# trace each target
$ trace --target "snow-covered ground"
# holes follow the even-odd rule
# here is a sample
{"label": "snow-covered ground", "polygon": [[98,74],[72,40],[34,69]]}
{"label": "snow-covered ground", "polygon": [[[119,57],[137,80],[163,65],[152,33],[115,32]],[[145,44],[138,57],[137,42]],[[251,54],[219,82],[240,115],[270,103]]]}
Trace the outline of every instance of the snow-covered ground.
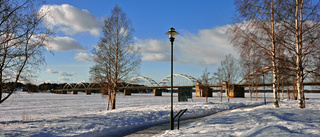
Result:
{"label": "snow-covered ground", "polygon": [[[88,95],[82,94],[74,95],[70,94],[64,95],[59,94],[43,93],[30,94],[18,92],[12,96],[9,100],[0,105],[0,136],[102,136],[125,135],[144,128],[169,122],[170,102],[170,98],[169,94],[162,94],[165,96],[156,97],[151,94],[134,94],[130,96],[117,95],[117,103],[116,110],[109,111],[105,112],[107,99],[105,99],[99,94]],[[316,94],[306,94],[307,99],[307,109],[297,109],[297,101],[281,101],[279,109],[272,108],[272,103],[263,106],[263,94],[259,94],[258,101],[251,101],[247,98],[237,99],[231,99],[229,103],[224,97],[222,104],[215,93],[215,97],[208,99],[209,103],[205,103],[205,98],[194,98],[188,102],[177,102],[177,96],[174,97],[174,109],[175,113],[182,109],[189,109],[182,117],[183,119],[199,117],[227,110],[249,106],[262,106],[240,110],[239,109],[210,118],[201,120],[187,125],[181,126],[179,130],[167,131],[161,136],[230,136],[270,136],[281,136],[287,134],[299,136],[301,135],[314,136],[320,135],[319,129],[320,127],[320,95]],[[271,97],[271,93],[266,96]],[[273,101],[269,97],[268,101]]]}
{"label": "snow-covered ground", "polygon": [[185,136],[189,137],[196,136],[250,136],[268,136],[272,137],[277,136],[288,136],[307,137],[320,136],[320,100],[311,100],[306,102],[308,107],[304,109],[297,109],[297,101],[287,101],[281,102],[281,108],[275,109],[272,104],[260,106],[253,108],[241,109],[233,110],[227,113],[198,121],[186,126],[181,127],[180,130],[168,131],[162,135],[162,137],[173,136]]}

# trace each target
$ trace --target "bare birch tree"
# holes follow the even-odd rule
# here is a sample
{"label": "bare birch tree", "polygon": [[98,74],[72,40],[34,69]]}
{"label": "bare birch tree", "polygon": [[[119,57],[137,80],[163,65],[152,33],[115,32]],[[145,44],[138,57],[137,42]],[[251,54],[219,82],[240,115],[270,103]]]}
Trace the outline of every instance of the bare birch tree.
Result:
{"label": "bare birch tree", "polygon": [[292,60],[290,60],[294,67],[294,71],[296,72],[296,85],[298,92],[298,103],[299,108],[305,108],[305,104],[304,89],[303,83],[304,79],[311,75],[314,76],[319,76],[317,64],[319,60],[320,46],[319,47],[320,41],[320,5],[319,1],[309,0],[297,0],[293,1],[283,1],[281,5],[282,10],[287,12],[279,11],[277,12],[282,13],[278,15],[282,18],[281,22],[287,31],[283,44],[287,49],[291,56]]}
{"label": "bare birch tree", "polygon": [[92,77],[91,80],[100,82],[106,85],[106,92],[108,92],[108,98],[107,111],[109,108],[109,104],[111,104],[111,109],[115,109],[116,105],[116,94],[118,87],[120,83],[126,80],[127,77],[139,67],[141,60],[139,49],[133,47],[131,44],[133,44],[133,35],[132,37],[134,31],[131,25],[130,21],[120,7],[116,5],[112,11],[110,16],[104,21],[104,25],[102,29],[103,34],[100,38],[100,40],[96,46],[93,51],[95,65],[91,68],[90,72]]}
{"label": "bare birch tree", "polygon": [[239,66],[237,61],[231,54],[227,54],[229,55],[226,55],[224,60],[222,60],[218,69],[213,75],[213,79],[215,83],[221,83],[222,81],[226,81],[230,84],[237,82],[238,79],[240,75],[240,66]]}
{"label": "bare birch tree", "polygon": [[[265,68],[250,73],[250,76],[259,74],[271,69],[273,73],[273,85],[275,107],[277,107],[277,90],[281,81],[279,81],[279,75],[286,76],[290,76],[294,71],[296,79],[296,85],[298,92],[299,108],[305,108],[304,90],[303,81],[309,76],[320,76],[317,72],[317,64],[319,52],[320,24],[320,6],[319,1],[309,0],[297,0],[293,1],[275,0],[236,0],[237,11],[239,16],[244,22],[237,25],[232,29],[233,37],[231,41],[238,49],[242,49],[249,42],[253,44],[266,53],[271,60],[272,66],[265,66]],[[280,63],[282,62],[288,62],[286,63]]]}
{"label": "bare birch tree", "polygon": [[246,54],[240,49],[243,49],[250,44],[254,46],[259,50],[265,53],[265,59],[270,61],[271,65],[261,69],[255,70],[247,76],[254,77],[258,76],[268,71],[272,70],[273,80],[273,87],[274,103],[274,107],[279,107],[278,100],[278,91],[277,84],[278,80],[277,67],[277,50],[276,50],[279,45],[276,40],[277,40],[276,35],[279,29],[275,29],[278,25],[275,19],[276,17],[274,12],[276,8],[275,8],[278,3],[272,0],[268,1],[260,0],[235,0],[236,9],[238,14],[238,18],[246,21],[241,23],[236,24],[230,31],[232,36],[231,41],[236,48],[242,53],[240,54]]}
{"label": "bare birch tree", "polygon": [[211,81],[215,78],[214,77],[209,75],[212,73],[208,72],[207,68],[205,68],[205,70],[203,72],[201,76],[198,80],[199,81],[201,85],[199,86],[202,86],[203,91],[206,97],[206,102],[208,102],[208,95],[210,91],[210,87],[209,85],[213,82]]}
{"label": "bare birch tree", "polygon": [[[35,71],[39,69],[39,66],[45,62],[43,54],[46,50],[45,46],[47,41],[52,33],[42,25],[43,17],[47,15],[47,11],[36,11],[35,7],[37,3],[31,0],[22,1],[8,0],[4,0],[0,2],[0,45],[1,43],[0,52],[0,104],[9,98],[13,93],[18,82],[19,81],[23,81],[27,82],[31,78],[33,77]],[[5,87],[9,89],[9,93],[4,94],[4,85],[9,82],[15,83],[10,87]]]}
{"label": "bare birch tree", "polygon": [[200,78],[197,80],[202,83],[200,84],[206,85],[210,85],[212,82],[213,78],[214,77],[209,75],[212,73],[208,72],[207,68],[206,67],[202,74]]}

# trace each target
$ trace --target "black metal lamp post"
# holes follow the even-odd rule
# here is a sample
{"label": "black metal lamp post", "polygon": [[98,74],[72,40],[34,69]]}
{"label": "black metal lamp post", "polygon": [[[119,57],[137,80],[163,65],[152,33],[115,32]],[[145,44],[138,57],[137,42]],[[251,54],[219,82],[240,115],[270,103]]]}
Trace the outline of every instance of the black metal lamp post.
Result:
{"label": "black metal lamp post", "polygon": [[170,28],[168,32],[164,34],[169,35],[169,37],[171,44],[171,105],[170,120],[170,130],[174,130],[174,126],[173,111],[173,43],[175,38],[175,34],[176,35],[180,34],[174,30],[176,29],[173,28]]}

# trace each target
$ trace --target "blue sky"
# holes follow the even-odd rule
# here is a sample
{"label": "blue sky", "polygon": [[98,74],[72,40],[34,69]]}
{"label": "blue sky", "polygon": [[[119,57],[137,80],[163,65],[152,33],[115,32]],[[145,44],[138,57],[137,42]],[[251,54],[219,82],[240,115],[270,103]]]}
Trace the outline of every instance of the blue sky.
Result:
{"label": "blue sky", "polygon": [[211,73],[215,72],[224,56],[230,53],[235,54],[236,52],[228,42],[228,38],[225,33],[228,28],[233,22],[234,7],[233,0],[139,0],[48,0],[45,5],[38,9],[50,9],[51,16],[47,18],[47,21],[56,32],[53,40],[50,46],[54,54],[53,56],[49,51],[45,55],[47,64],[38,75],[37,83],[48,82],[59,83],[84,82],[88,82],[90,76],[89,72],[90,68],[93,64],[89,59],[93,46],[96,45],[101,35],[100,30],[103,19],[108,16],[116,4],[120,6],[130,19],[135,30],[134,36],[135,40],[134,46],[138,46],[142,48],[142,63],[139,71],[141,76],[149,77],[158,82],[163,78],[170,74],[170,43],[167,35],[163,34],[173,27],[181,34],[176,37],[174,44],[174,74],[187,74],[199,79],[206,66]]}

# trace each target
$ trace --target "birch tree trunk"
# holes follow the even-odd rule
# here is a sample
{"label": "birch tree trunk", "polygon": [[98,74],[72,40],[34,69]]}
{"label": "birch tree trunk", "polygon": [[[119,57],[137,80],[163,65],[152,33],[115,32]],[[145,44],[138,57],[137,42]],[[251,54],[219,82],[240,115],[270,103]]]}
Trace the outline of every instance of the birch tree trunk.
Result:
{"label": "birch tree trunk", "polygon": [[270,5],[271,3],[270,11],[271,9],[271,36],[272,52],[272,65],[273,81],[273,87],[274,103],[274,107],[277,108],[279,107],[278,100],[278,90],[277,86],[278,76],[276,73],[277,71],[276,56],[275,52],[276,54],[276,45],[275,36],[274,32],[275,34],[274,21],[274,13],[273,0],[271,0]]}
{"label": "birch tree trunk", "polygon": [[302,56],[302,23],[303,17],[302,19],[303,13],[302,15],[303,4],[304,0],[296,0],[296,11],[295,18],[296,36],[296,51],[297,55],[296,59],[297,71],[296,78],[298,94],[298,104],[299,108],[305,108],[304,88],[303,85],[303,75]]}

